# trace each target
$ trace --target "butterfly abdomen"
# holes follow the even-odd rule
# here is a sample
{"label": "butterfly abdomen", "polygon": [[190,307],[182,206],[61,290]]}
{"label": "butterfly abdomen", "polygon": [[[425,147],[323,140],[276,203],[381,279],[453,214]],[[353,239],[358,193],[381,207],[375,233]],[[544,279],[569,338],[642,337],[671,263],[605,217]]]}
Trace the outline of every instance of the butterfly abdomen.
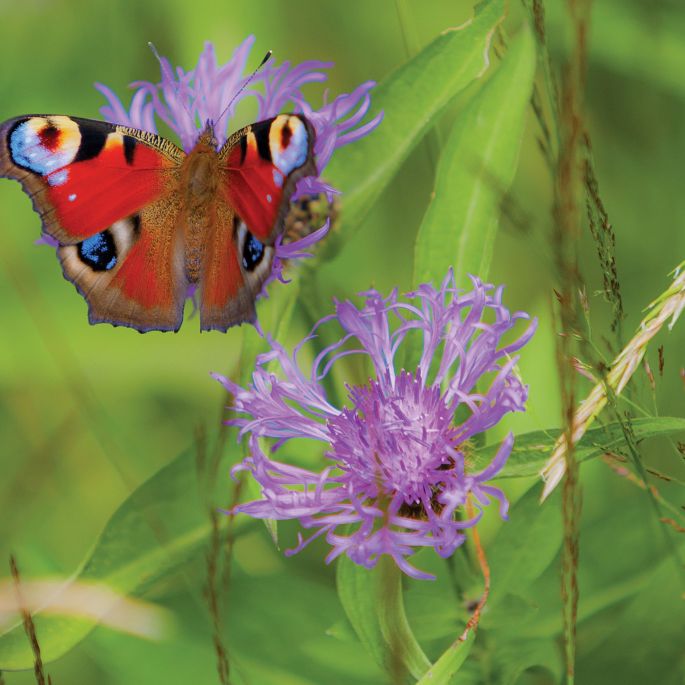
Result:
{"label": "butterfly abdomen", "polygon": [[208,234],[212,230],[216,220],[216,197],[221,175],[217,153],[213,148],[200,141],[188,156],[183,165],[181,187],[185,193],[184,202],[185,211],[182,216],[185,251],[185,265],[186,275],[190,283],[197,283],[201,274],[204,249]]}

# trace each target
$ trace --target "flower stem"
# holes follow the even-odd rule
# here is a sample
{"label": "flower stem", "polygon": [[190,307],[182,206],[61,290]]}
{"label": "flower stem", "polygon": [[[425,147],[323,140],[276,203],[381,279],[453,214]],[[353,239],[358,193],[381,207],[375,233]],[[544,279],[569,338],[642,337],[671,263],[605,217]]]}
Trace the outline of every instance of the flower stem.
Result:
{"label": "flower stem", "polygon": [[[471,617],[467,623],[464,630],[431,667],[417,683],[417,685],[442,685],[450,682],[455,673],[460,669],[468,656],[474,641],[481,614],[489,596],[490,588],[490,571],[486,556],[480,540],[478,531],[475,526],[472,530],[472,535],[477,558],[483,575],[484,589],[480,599]],[[474,509],[471,498],[467,502],[467,513],[469,517],[473,517]]]}

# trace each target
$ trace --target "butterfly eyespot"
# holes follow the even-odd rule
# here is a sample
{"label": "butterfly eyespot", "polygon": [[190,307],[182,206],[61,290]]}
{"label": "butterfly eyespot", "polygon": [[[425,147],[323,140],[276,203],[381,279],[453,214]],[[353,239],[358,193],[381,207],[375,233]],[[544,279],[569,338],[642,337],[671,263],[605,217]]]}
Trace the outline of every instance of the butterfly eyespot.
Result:
{"label": "butterfly eyespot", "polygon": [[245,270],[251,272],[257,267],[262,260],[264,255],[264,245],[255,238],[252,234],[247,232],[242,252],[242,263]]}
{"label": "butterfly eyespot", "polygon": [[274,165],[282,174],[287,175],[304,164],[307,158],[309,145],[308,134],[305,124],[296,116],[284,115],[278,115],[271,124],[268,134],[269,138],[270,157]]}
{"label": "butterfly eyespot", "polygon": [[78,255],[82,262],[95,271],[107,271],[113,269],[117,262],[117,253],[114,239],[110,230],[108,229],[89,238],[78,244]]}
{"label": "butterfly eyespot", "polygon": [[77,123],[65,116],[52,116],[50,117],[32,117],[20,120],[9,130],[8,141],[12,161],[19,166],[37,174],[44,175],[68,165],[75,159],[81,143],[81,134]]}

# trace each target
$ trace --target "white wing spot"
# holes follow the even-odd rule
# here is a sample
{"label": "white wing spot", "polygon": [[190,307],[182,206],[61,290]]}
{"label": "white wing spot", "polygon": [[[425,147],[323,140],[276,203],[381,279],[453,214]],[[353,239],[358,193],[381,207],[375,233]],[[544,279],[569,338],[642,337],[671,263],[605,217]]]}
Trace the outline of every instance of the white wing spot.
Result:
{"label": "white wing spot", "polygon": [[47,181],[50,186],[60,186],[66,183],[68,179],[68,169],[62,169],[62,170],[51,173],[47,176]]}
{"label": "white wing spot", "polygon": [[271,203],[272,202],[272,198],[271,194],[267,194],[266,196],[267,202]]}
{"label": "white wing spot", "polygon": [[77,197],[77,195],[75,194],[71,194],[68,196],[68,200],[71,202],[75,201]]}

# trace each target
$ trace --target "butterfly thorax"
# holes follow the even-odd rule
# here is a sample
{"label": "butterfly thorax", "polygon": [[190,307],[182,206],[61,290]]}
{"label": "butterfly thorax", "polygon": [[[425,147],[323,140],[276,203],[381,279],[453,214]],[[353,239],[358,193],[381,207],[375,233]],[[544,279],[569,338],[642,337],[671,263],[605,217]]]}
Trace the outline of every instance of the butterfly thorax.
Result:
{"label": "butterfly thorax", "polygon": [[212,143],[213,133],[206,131],[184,161],[181,170],[181,185],[183,196],[183,206],[185,210],[182,217],[185,248],[185,268],[187,277],[191,283],[197,282],[202,266],[203,247],[206,243],[208,232],[212,230],[216,220],[217,202],[217,195],[221,174],[218,155]]}

